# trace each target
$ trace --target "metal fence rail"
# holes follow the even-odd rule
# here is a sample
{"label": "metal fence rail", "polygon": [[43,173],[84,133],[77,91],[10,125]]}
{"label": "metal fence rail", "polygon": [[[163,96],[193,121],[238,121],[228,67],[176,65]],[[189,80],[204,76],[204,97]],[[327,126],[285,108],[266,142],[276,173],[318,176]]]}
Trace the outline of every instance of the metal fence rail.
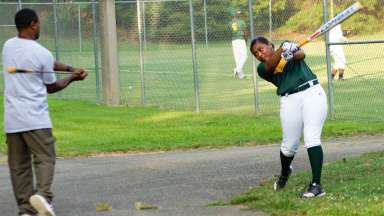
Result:
{"label": "metal fence rail", "polygon": [[[283,39],[297,40],[314,31],[313,26],[320,25],[325,17],[329,18],[343,7],[341,1],[336,4],[332,1],[315,1],[309,11],[301,11],[294,7],[300,1],[292,0],[294,6],[276,7],[274,0],[249,0],[242,3],[228,0],[131,0],[116,2],[121,103],[131,106],[157,106],[161,108],[192,111],[255,112],[265,115],[276,114],[279,109],[279,100],[275,93],[275,87],[256,76],[256,67],[258,63],[249,52],[245,68],[247,79],[241,80],[233,78],[234,59],[231,44],[231,37],[228,27],[231,18],[229,9],[234,7],[241,10],[251,36],[248,41],[255,36],[261,35],[270,39],[277,47]],[[321,38],[305,46],[306,60],[318,77],[325,89],[330,89],[329,95],[333,95],[331,118],[342,119],[384,120],[383,80],[382,55],[384,49],[382,32],[364,34],[360,25],[347,21],[343,28],[349,42],[329,43]],[[52,51],[58,60],[77,66],[85,67],[90,73],[88,79],[80,85],[75,84],[56,97],[68,99],[77,99],[101,102],[100,55],[98,25],[98,1],[74,1],[30,2],[26,0],[19,0],[12,2],[0,2],[0,40],[2,44],[9,38],[16,34],[13,19],[15,12],[22,7],[32,8],[38,12],[41,22],[41,43]],[[326,61],[326,46],[342,45],[347,61],[344,81],[328,79],[327,68],[331,69],[333,63],[328,52],[329,62]],[[295,23],[299,16],[305,17],[312,16],[311,23],[304,19],[300,25]],[[374,13],[365,13],[367,20],[373,18]]]}

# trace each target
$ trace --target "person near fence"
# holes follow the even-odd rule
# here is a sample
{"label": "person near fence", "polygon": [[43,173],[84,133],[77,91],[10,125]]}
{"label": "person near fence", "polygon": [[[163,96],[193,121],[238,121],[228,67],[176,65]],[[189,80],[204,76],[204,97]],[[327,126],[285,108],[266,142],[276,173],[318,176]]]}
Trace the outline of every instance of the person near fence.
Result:
{"label": "person near fence", "polygon": [[[13,190],[19,211],[19,215],[28,216],[36,215],[55,216],[51,203],[53,198],[51,187],[53,180],[56,157],[55,152],[55,139],[52,134],[52,125],[48,109],[47,94],[57,92],[65,88],[73,81],[83,80],[88,74],[84,69],[72,67],[55,61],[52,53],[37,42],[40,34],[40,24],[38,16],[35,11],[25,8],[17,12],[15,16],[15,24],[19,35],[9,39],[4,43],[2,53],[4,81],[4,126],[8,151],[8,162]],[[34,73],[10,73],[9,67],[15,67],[19,69],[32,69]],[[70,74],[65,78],[57,80],[54,71],[66,71]]]}
{"label": "person near fence", "polygon": [[232,15],[232,19],[229,27],[231,32],[232,42],[232,48],[236,67],[233,70],[233,76],[236,77],[236,75],[239,79],[243,79],[246,77],[243,70],[245,64],[247,59],[247,47],[246,42],[248,34],[246,25],[244,21],[241,17],[241,10],[235,10],[231,11]]}
{"label": "person near fence", "polygon": [[[302,194],[302,197],[306,198],[326,195],[321,185],[321,176],[323,160],[323,151],[321,145],[321,133],[327,114],[327,101],[325,93],[316,76],[304,61],[305,53],[300,49],[296,43],[288,41],[283,42],[279,48],[275,50],[273,44],[264,37],[258,37],[252,40],[250,47],[250,51],[260,62],[257,68],[258,75],[265,80],[271,83],[277,87],[277,94],[280,98],[280,118],[282,130],[282,142],[280,152],[281,172],[277,180],[274,184],[274,190],[277,191],[284,188],[292,171],[291,163],[299,147],[302,132],[304,132],[304,142],[309,158],[312,171],[312,179],[310,183]],[[282,72],[275,72],[275,68],[283,56],[288,61]]]}
{"label": "person near fence", "polygon": [[[332,69],[332,78],[334,78],[338,73],[338,79],[340,80],[344,80],[344,75],[346,60],[344,52],[342,45],[331,45],[330,48],[331,54],[334,61],[334,63]],[[343,35],[342,29],[340,23],[333,28],[329,31],[329,41],[332,42],[346,42],[347,38]]]}

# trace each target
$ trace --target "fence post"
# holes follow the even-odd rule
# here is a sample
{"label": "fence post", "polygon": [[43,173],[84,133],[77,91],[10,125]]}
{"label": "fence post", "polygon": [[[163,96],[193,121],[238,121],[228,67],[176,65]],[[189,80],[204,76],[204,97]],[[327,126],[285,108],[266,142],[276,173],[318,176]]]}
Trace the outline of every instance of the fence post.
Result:
{"label": "fence post", "polygon": [[56,0],[53,0],[53,7],[54,29],[54,40],[55,52],[56,60],[59,61],[59,54],[58,37],[58,20],[57,15]]}
{"label": "fence post", "polygon": [[144,50],[148,49],[147,48],[147,42],[146,27],[145,11],[145,1],[143,1],[142,4],[142,16],[143,22],[142,20],[143,26],[143,36]]}
{"label": "fence post", "polygon": [[269,40],[272,41],[272,24],[273,26],[272,19],[272,0],[269,0]]}
{"label": "fence post", "polygon": [[22,0],[18,0],[17,9],[17,11],[22,9]]}
{"label": "fence post", "polygon": [[[252,61],[253,80],[254,88],[254,100],[255,112],[258,113],[260,112],[259,101],[258,81],[256,70],[256,62],[254,57],[252,56],[251,55]],[[254,27],[253,20],[253,11],[252,4],[253,6],[252,0],[248,0],[249,17],[250,27],[251,38],[254,39],[255,37]]]}
{"label": "fence post", "polygon": [[204,16],[205,32],[205,47],[208,48],[208,32],[207,27],[208,29],[207,24],[207,9],[206,0],[204,0]]}
{"label": "fence post", "polygon": [[136,0],[137,10],[137,17],[138,27],[139,45],[140,64],[140,71],[141,89],[141,104],[144,105],[145,103],[145,96],[144,69],[143,49],[143,42],[142,37],[143,37],[142,33],[142,29],[141,12],[140,1],[138,0]]}
{"label": "fence post", "polygon": [[92,14],[93,26],[92,30],[93,48],[94,53],[95,71],[96,91],[96,95],[97,103],[99,104],[101,103],[100,90],[100,81],[99,62],[99,49],[97,41],[97,32],[98,34],[97,26],[96,7],[96,0],[92,0]]}
{"label": "fence post", "polygon": [[[60,54],[58,42],[59,38],[59,32],[57,12],[57,4],[56,6],[57,0],[53,0],[52,2],[53,10],[54,28],[54,37],[55,55],[55,59],[56,61],[60,61]],[[61,99],[63,97],[63,93],[61,90],[58,94],[58,97]],[[59,76],[60,78],[60,75]]]}
{"label": "fence post", "polygon": [[195,96],[196,112],[200,112],[200,103],[199,84],[199,78],[197,66],[196,55],[195,39],[194,24],[194,20],[193,5],[192,0],[189,0],[190,17],[191,29],[191,33],[192,53],[193,70],[194,78],[194,84]]}
{"label": "fence post", "polygon": [[82,40],[81,25],[81,8],[79,3],[78,6],[78,26],[79,42],[79,51],[82,52]]}
{"label": "fence post", "polygon": [[[327,70],[328,86],[329,102],[330,116],[333,121],[335,119],[334,102],[333,82],[331,72],[331,63],[330,56],[329,37],[329,32],[326,32],[325,37],[326,57]],[[327,7],[327,0],[323,0],[323,20],[325,24],[328,20]]]}

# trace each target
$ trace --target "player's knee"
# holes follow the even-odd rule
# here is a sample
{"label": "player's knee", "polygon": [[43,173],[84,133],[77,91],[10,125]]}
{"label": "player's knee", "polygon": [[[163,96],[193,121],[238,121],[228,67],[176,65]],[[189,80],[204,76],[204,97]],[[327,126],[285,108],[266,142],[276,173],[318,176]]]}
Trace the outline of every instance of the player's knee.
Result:
{"label": "player's knee", "polygon": [[289,148],[282,146],[280,150],[281,150],[282,154],[287,157],[291,157],[295,155],[296,151],[295,149],[291,148]]}
{"label": "player's knee", "polygon": [[300,144],[300,139],[283,139],[283,141],[281,147],[281,151],[285,156],[289,157],[294,156],[298,149]]}

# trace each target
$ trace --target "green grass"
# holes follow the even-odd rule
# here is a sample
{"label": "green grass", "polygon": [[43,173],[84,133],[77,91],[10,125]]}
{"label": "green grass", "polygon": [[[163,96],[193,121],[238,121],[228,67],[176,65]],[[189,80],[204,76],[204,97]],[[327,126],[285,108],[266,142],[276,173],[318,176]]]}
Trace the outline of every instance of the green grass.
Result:
{"label": "green grass", "polygon": [[[60,51],[60,61],[87,68],[91,75],[84,81],[74,83],[62,92],[52,96],[51,99],[76,99],[90,102],[50,100],[50,106],[55,127],[54,131],[58,139],[58,154],[63,155],[78,155],[102,152],[127,151],[147,151],[205,147],[221,147],[233,145],[256,144],[279,142],[281,137],[278,117],[279,99],[275,94],[276,88],[267,82],[258,79],[258,96],[260,115],[255,115],[253,84],[253,79],[237,80],[232,78],[233,59],[230,41],[222,42],[210,42],[208,49],[201,43],[197,43],[197,52],[200,92],[200,109],[204,112],[200,114],[195,113],[195,101],[191,46],[187,44],[148,43],[144,54],[145,108],[141,108],[140,93],[139,53],[137,43],[119,40],[120,92],[122,103],[131,108],[123,107],[111,108],[94,105],[96,98],[96,76],[94,68],[94,58],[90,41],[84,41],[87,45],[87,50],[79,53],[76,42],[61,37],[60,44],[66,48]],[[327,121],[324,131],[324,138],[336,136],[347,136],[362,133],[383,133],[384,107],[383,93],[384,83],[382,64],[384,57],[378,50],[384,49],[382,44],[345,46],[348,63],[345,82],[334,82],[335,109],[337,121]],[[305,46],[306,60],[317,75],[326,90],[328,90],[323,42],[317,40]],[[384,35],[371,35],[362,37],[351,38],[351,40],[377,39]],[[250,76],[252,70],[250,54],[246,66],[246,73]],[[43,40],[46,36],[42,35],[43,44],[53,50],[51,40]],[[0,38],[6,38],[12,35],[8,32],[2,32]],[[367,119],[372,123],[364,123]]]}
{"label": "green grass", "polygon": [[[49,103],[54,126],[53,132],[57,139],[57,150],[59,156],[65,156],[86,155],[107,152],[154,151],[201,148],[219,148],[229,146],[258,145],[270,143],[279,143],[281,139],[281,132],[279,120],[277,115],[259,115],[243,113],[239,114],[233,114],[217,112],[205,112],[201,113],[189,112],[163,111],[156,108],[112,107],[101,106],[88,102],[50,99]],[[327,121],[323,134],[325,139],[340,136],[347,136],[363,134],[376,134],[384,132],[384,122],[342,121]],[[0,134],[1,151],[5,152],[4,135]]]}
{"label": "green grass", "polygon": [[383,215],[384,188],[382,183],[384,180],[383,174],[384,170],[384,152],[370,153],[362,156],[349,159],[344,159],[337,162],[325,165],[323,175],[322,181],[328,195],[323,197],[311,199],[303,199],[298,197],[310,175],[309,171],[293,175],[283,190],[279,192],[272,192],[272,180],[264,182],[257,187],[243,194],[233,197],[230,202],[232,204],[244,204],[251,209],[257,209],[273,215],[287,216],[296,215],[320,216],[324,215],[331,216],[346,216],[357,215],[362,216]]}

